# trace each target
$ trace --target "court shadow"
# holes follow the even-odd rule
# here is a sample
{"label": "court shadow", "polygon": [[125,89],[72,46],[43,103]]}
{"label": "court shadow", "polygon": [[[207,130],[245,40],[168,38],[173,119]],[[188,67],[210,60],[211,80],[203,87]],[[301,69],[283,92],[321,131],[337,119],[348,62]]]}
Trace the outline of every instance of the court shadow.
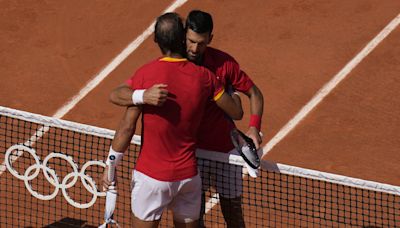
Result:
{"label": "court shadow", "polygon": [[70,227],[89,228],[94,228],[97,226],[86,225],[87,221],[76,219],[67,217],[60,220],[46,226],[43,227],[48,228],[66,228]]}

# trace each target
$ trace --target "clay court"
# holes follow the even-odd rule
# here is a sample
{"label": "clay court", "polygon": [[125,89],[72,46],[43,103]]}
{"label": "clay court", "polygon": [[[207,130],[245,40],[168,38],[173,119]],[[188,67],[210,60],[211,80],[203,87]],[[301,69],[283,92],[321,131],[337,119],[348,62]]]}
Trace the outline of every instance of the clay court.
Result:
{"label": "clay court", "polygon": [[[265,102],[262,123],[264,160],[394,185],[400,187],[400,99],[400,27],[400,0],[304,1],[192,1],[132,1],[0,1],[0,70],[1,74],[0,105],[16,109],[109,129],[115,129],[124,109],[111,104],[107,98],[111,90],[126,80],[143,64],[160,56],[158,48],[154,43],[149,29],[154,19],[174,3],[181,3],[173,9],[184,18],[191,9],[200,9],[212,13],[214,21],[214,38],[211,46],[228,52],[239,62],[241,67],[253,80],[263,93]],[[249,105],[246,97],[242,96],[245,113],[243,120],[236,123],[239,128],[246,130],[249,118]]]}

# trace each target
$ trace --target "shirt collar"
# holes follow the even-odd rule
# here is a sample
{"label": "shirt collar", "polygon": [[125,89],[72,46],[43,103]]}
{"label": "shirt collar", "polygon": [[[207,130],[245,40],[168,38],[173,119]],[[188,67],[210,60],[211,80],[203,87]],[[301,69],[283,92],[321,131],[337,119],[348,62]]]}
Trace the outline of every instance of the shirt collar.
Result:
{"label": "shirt collar", "polygon": [[185,58],[178,58],[168,57],[164,57],[160,59],[159,60],[159,61],[174,62],[180,62],[189,61]]}

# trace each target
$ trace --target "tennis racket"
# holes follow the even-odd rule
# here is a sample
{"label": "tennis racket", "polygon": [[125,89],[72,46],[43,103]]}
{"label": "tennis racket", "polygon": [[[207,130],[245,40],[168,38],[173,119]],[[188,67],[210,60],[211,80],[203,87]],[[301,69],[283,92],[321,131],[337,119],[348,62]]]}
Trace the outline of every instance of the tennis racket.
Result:
{"label": "tennis racket", "polygon": [[254,143],[252,139],[245,135],[244,133],[237,129],[233,129],[231,132],[231,138],[234,145],[236,149],[244,160],[250,167],[254,169],[258,169],[260,166],[260,160]]}
{"label": "tennis racket", "polygon": [[[118,227],[119,227],[118,223],[113,219],[113,216],[116,204],[117,195],[117,191],[115,187],[116,186],[109,186],[109,187],[106,193],[106,202],[105,206],[104,221],[105,221],[101,226],[100,224],[99,228],[105,228],[109,225],[114,224]],[[107,175],[108,176],[108,180],[112,182],[114,181],[115,169],[116,164],[115,163],[115,159],[116,159],[114,155],[110,155],[109,160],[109,167]]]}

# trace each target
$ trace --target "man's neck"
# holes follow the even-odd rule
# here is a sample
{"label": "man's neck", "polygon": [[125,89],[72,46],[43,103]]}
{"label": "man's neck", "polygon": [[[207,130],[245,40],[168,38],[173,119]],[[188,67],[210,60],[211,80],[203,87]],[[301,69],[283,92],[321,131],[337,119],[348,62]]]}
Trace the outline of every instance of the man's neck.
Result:
{"label": "man's neck", "polygon": [[183,55],[182,55],[178,53],[175,53],[169,52],[165,54],[164,53],[164,57],[177,58],[184,58]]}
{"label": "man's neck", "polygon": [[203,66],[204,58],[204,53],[203,55],[199,57],[199,58],[195,60],[195,64],[201,66]]}

